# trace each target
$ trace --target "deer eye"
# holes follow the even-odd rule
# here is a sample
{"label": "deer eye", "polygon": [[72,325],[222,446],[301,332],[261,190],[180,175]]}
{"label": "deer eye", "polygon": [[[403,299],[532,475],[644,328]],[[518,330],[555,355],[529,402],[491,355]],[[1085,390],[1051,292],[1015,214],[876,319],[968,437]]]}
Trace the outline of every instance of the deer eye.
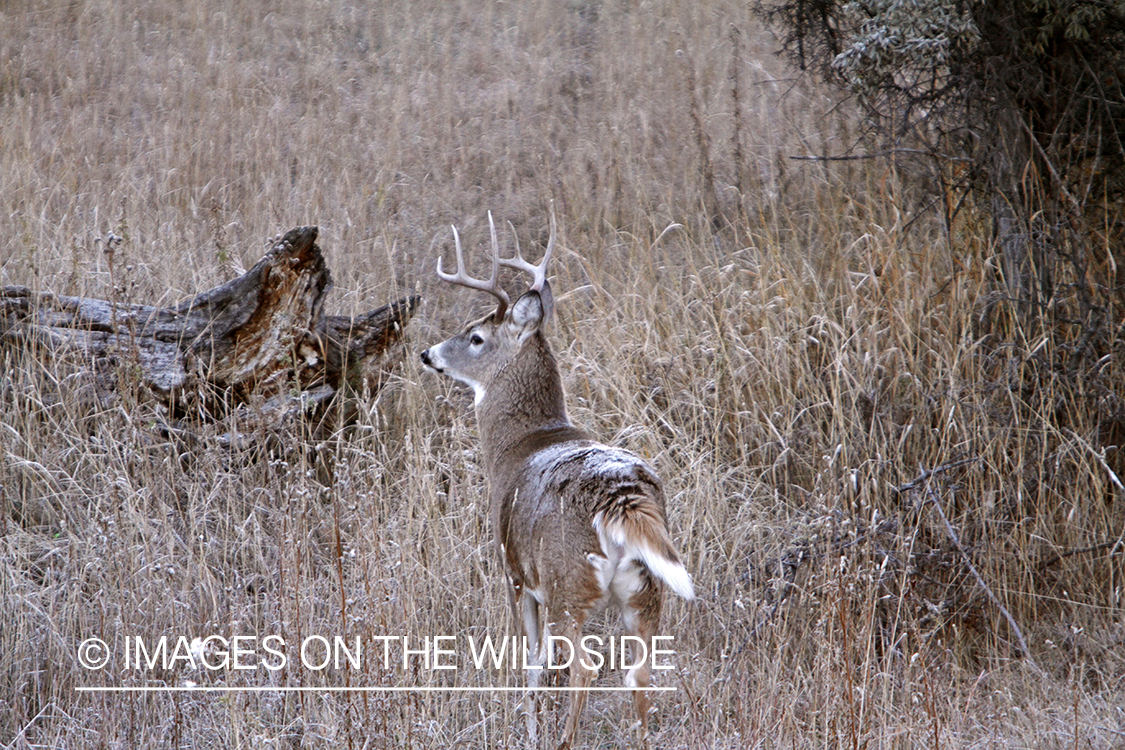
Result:
{"label": "deer eye", "polygon": [[470,344],[474,346],[479,346],[484,343],[484,339],[482,335],[474,331],[470,338]]}

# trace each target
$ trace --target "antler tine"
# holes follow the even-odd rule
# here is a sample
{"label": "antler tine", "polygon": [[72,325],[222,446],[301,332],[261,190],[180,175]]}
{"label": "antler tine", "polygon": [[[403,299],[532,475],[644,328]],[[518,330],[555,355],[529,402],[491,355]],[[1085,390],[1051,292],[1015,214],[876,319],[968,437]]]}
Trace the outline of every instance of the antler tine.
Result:
{"label": "antler tine", "polygon": [[498,282],[500,261],[495,230],[490,212],[489,212],[492,246],[492,265],[491,276],[487,281],[473,278],[466,273],[462,249],[457,228],[452,225],[452,230],[454,238],[457,263],[457,272],[453,274],[444,273],[442,266],[442,256],[438,256],[437,273],[439,278],[446,282],[489,293],[498,300],[498,308],[494,315],[497,319],[503,317],[510,302],[508,295],[500,286]]}
{"label": "antler tine", "polygon": [[524,259],[520,250],[518,237],[510,221],[509,226],[515,239],[516,255],[512,258],[500,258],[499,263],[504,266],[522,271],[532,276],[532,284],[530,289],[536,291],[542,291],[547,280],[547,272],[556,241],[556,221],[553,207],[550,216],[550,234],[547,248],[539,264],[533,265]]}

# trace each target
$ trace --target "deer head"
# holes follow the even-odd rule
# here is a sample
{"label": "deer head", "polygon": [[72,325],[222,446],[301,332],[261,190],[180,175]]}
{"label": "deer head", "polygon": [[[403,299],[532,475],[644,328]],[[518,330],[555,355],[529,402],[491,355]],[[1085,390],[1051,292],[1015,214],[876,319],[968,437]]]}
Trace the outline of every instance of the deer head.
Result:
{"label": "deer head", "polygon": [[[453,229],[458,272],[445,274],[439,259],[438,274],[444,281],[491,294],[498,301],[496,311],[466,326],[459,334],[422,352],[421,359],[428,368],[470,385],[476,393],[476,410],[490,488],[490,516],[514,612],[524,629],[530,691],[525,698],[529,742],[538,747],[538,701],[535,691],[551,649],[551,633],[558,633],[570,643],[578,643],[588,618],[601,606],[618,606],[627,633],[641,642],[656,637],[665,585],[688,600],[694,595],[690,577],[666,528],[664,491],[656,471],[635,454],[599,443],[568,421],[559,370],[541,329],[554,307],[547,272],[555,242],[555,217],[551,216],[551,236],[542,261],[535,266],[524,260],[517,245],[514,258],[500,258],[495,226],[489,214],[493,269],[487,281],[468,276],[457,231]],[[598,670],[578,660],[569,666],[573,694],[561,746],[571,747],[588,688]],[[626,684],[634,688],[634,709],[643,746],[647,746],[649,668],[643,659],[626,674]],[[512,303],[497,281],[501,265],[531,274],[530,289]]]}
{"label": "deer head", "polygon": [[[553,211],[551,215],[551,230],[547,248],[539,264],[533,265],[522,258],[517,237],[515,256],[511,258],[500,257],[495,225],[489,211],[492,268],[489,280],[474,279],[466,273],[463,253],[457,229],[453,227],[458,272],[450,274],[443,271],[439,256],[437,274],[445,282],[492,294],[499,304],[494,312],[468,325],[457,335],[422,352],[422,362],[429,368],[473,387],[478,407],[482,404],[493,386],[505,376],[518,375],[521,368],[513,369],[513,364],[520,361],[530,362],[539,360],[534,351],[546,346],[539,335],[541,328],[553,313],[553,298],[547,274],[556,239],[556,224]],[[508,295],[499,285],[499,270],[501,266],[517,269],[531,275],[531,287],[512,304]],[[533,340],[537,345],[528,347]]]}

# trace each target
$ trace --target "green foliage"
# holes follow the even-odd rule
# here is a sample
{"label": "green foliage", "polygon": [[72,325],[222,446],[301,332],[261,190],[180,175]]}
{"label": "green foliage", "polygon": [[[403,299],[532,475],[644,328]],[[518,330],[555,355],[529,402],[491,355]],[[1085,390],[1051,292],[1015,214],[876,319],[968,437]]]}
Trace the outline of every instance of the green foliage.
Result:
{"label": "green foliage", "polygon": [[872,2],[847,2],[840,7],[840,29],[847,29],[847,42],[831,62],[831,66],[857,93],[870,94],[883,87],[926,86],[946,78],[951,65],[969,49],[979,42],[980,34],[966,4],[951,0],[876,0]]}
{"label": "green foliage", "polygon": [[[410,351],[425,348],[479,313],[480,300],[448,292],[433,271],[454,222],[473,246],[487,242],[486,210],[513,222],[526,250],[542,248],[550,199],[560,212],[559,313],[552,331],[576,422],[651,459],[666,480],[671,518],[701,595],[695,604],[669,603],[665,633],[675,636],[676,670],[661,673],[656,748],[1118,747],[1125,694],[1122,604],[1125,452],[1106,447],[1125,444],[1125,348],[1076,381],[1055,364],[1088,349],[1086,333],[1018,338],[992,321],[1005,345],[990,346],[980,311],[994,308],[987,221],[967,210],[954,223],[950,253],[934,221],[905,216],[903,176],[882,161],[790,162],[789,155],[827,153],[854,138],[856,123],[823,87],[789,78],[739,1],[614,3],[280,0],[193,0],[183,3],[9,2],[0,13],[0,64],[3,202],[0,281],[75,294],[174,303],[215,284],[218,243],[237,261],[261,257],[260,238],[297,223],[319,223],[345,313],[365,309],[415,287],[427,300],[408,332]],[[471,395],[423,373],[414,354],[347,433],[317,444],[298,430],[265,454],[212,435],[190,445],[153,427],[168,417],[143,403],[101,403],[61,362],[35,363],[0,350],[0,744],[73,748],[388,747],[485,749],[525,746],[519,694],[201,692],[120,696],[77,691],[91,685],[518,687],[522,670],[388,671],[376,655],[361,672],[85,671],[74,658],[79,642],[98,635],[119,651],[125,636],[281,634],[292,644],[309,635],[507,635],[517,632],[494,554]],[[626,694],[593,695],[581,729],[595,747],[625,747],[634,741]],[[1012,656],[1012,633],[952,545],[934,503],[938,501],[985,582],[1019,623],[1046,678]],[[703,190],[727,189],[741,171],[733,229],[714,233]],[[837,24],[817,38],[828,74],[845,41]],[[841,3],[805,3],[807,28],[840,18]],[[129,239],[110,266],[100,244],[110,230]],[[701,144],[708,149],[714,184],[701,180]],[[622,686],[620,671],[606,670],[597,685]],[[114,223],[128,198],[128,231]]]}
{"label": "green foliage", "polygon": [[[1069,320],[1094,317],[1110,325],[1094,335],[1107,346],[1112,328],[1125,313],[1112,290],[1118,285],[1115,268],[1125,261],[1125,237],[1121,230],[1125,201],[1125,2],[1091,2],[1084,0],[848,0],[793,0],[759,10],[781,30],[785,50],[803,67],[810,67],[851,91],[865,108],[882,153],[922,154],[923,205],[944,207],[947,227],[966,203],[983,207],[991,213],[1000,262],[997,282],[1025,319],[1036,319],[1047,309]],[[1112,259],[1095,269],[1088,263],[1090,255],[1104,257],[1107,247]]]}
{"label": "green foliage", "polygon": [[1086,42],[1097,36],[1098,30],[1107,23],[1125,16],[1125,2],[1085,2],[1070,0],[1034,0],[1029,4],[1032,12],[1041,18],[1036,50],[1039,54],[1045,52],[1051,39],[1061,33],[1068,40]]}

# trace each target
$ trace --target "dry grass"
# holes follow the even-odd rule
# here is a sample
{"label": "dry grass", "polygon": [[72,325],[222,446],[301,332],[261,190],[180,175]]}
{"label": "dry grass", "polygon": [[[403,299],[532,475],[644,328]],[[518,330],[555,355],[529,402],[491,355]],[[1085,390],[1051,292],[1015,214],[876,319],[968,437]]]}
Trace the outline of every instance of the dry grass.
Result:
{"label": "dry grass", "polygon": [[[657,747],[1119,747],[1125,738],[1121,536],[1125,518],[1115,434],[1125,376],[1119,351],[1079,382],[1051,365],[1073,342],[1060,333],[1024,334],[992,306],[986,223],[967,214],[948,242],[926,216],[912,223],[902,176],[884,164],[790,162],[788,155],[841,152],[855,137],[850,113],[772,57],[773,44],[739,2],[329,2],[150,4],[141,10],[103,0],[40,4],[13,1],[0,6],[0,281],[64,293],[171,304],[258,259],[264,237],[303,223],[317,223],[336,281],[337,312],[358,312],[418,287],[428,303],[409,335],[416,350],[445,336],[482,302],[435,283],[433,261],[454,221],[476,245],[487,208],[514,224],[526,249],[544,240],[550,200],[562,226],[556,342],[575,420],[655,461],[668,483],[672,525],[695,577],[700,600],[670,605],[663,631],[676,637],[674,669],[659,678]],[[52,400],[61,368],[0,354],[0,745],[15,747],[519,747],[523,730],[514,695],[467,693],[100,695],[75,690],[97,684],[358,685],[520,685],[515,672],[386,670],[374,659],[357,672],[316,672],[86,671],[75,660],[82,639],[103,637],[119,657],[127,637],[281,634],[290,645],[309,635],[503,636],[513,631],[490,540],[469,396],[421,372],[413,357],[356,428],[316,448],[337,465],[331,486],[320,484],[311,448],[296,435],[290,453],[256,458],[210,448],[183,455],[151,430],[142,393],[103,405]],[[592,697],[579,738],[590,747],[617,747],[631,737],[624,694]],[[933,505],[939,503],[980,575],[1026,637],[1036,667],[1016,657],[1016,634],[973,577]],[[111,230],[127,237],[111,270],[96,240]],[[912,491],[893,490],[944,466]]]}

